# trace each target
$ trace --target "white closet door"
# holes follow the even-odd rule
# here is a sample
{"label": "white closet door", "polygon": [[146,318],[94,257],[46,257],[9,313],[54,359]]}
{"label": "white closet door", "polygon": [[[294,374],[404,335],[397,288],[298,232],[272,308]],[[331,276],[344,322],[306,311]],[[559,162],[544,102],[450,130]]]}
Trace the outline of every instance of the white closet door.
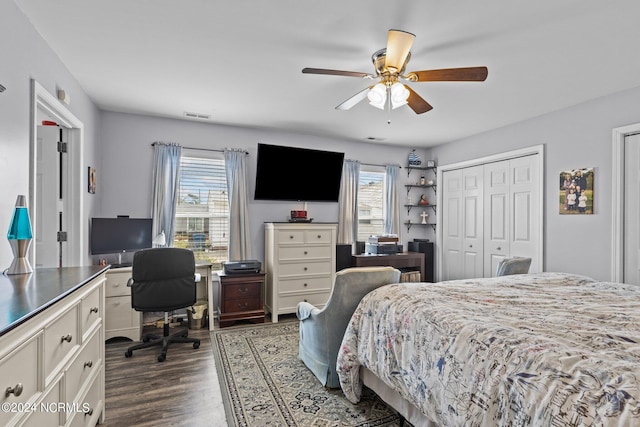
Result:
{"label": "white closet door", "polygon": [[464,270],[462,278],[470,278],[483,277],[484,271],[484,234],[483,230],[484,226],[483,221],[484,215],[483,190],[484,174],[482,165],[463,169],[462,173],[463,183],[463,240],[462,244],[463,254],[463,266]]}
{"label": "white closet door", "polygon": [[539,242],[538,238],[540,229],[542,225],[542,218],[537,214],[541,201],[541,194],[539,186],[539,174],[537,158],[533,156],[526,156],[510,160],[510,191],[511,199],[510,230],[510,256],[531,257],[532,261],[529,272],[533,273],[542,271],[542,260],[538,259]]}
{"label": "white closet door", "polygon": [[511,203],[510,184],[510,161],[503,161],[486,164],[484,168],[485,198],[485,205],[484,230],[485,239],[484,256],[484,268],[485,276],[490,277],[495,276],[499,262],[509,256],[510,238],[510,207]]}
{"label": "white closet door", "polygon": [[640,212],[640,135],[630,135],[625,138],[624,154],[625,152],[624,179],[624,260],[623,282],[631,284],[640,284],[640,217],[637,212]]}
{"label": "white closet door", "polygon": [[463,265],[462,249],[463,237],[463,229],[462,220],[463,216],[462,201],[462,170],[453,170],[445,172],[442,176],[443,202],[442,224],[443,246],[443,255],[441,280],[450,280],[462,278],[464,270]]}

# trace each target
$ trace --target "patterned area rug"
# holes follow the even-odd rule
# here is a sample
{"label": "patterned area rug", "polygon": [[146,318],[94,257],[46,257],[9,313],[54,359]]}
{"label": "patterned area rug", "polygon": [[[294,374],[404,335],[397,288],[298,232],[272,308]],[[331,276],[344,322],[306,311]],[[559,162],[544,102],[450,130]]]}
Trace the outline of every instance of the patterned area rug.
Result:
{"label": "patterned area rug", "polygon": [[324,388],[297,356],[299,335],[297,322],[282,322],[274,324],[268,324],[238,328],[219,329],[211,333],[215,359],[229,426],[303,426],[400,426],[399,416],[368,389],[364,389],[362,401],[356,405],[351,404],[343,395],[340,389],[332,390]]}

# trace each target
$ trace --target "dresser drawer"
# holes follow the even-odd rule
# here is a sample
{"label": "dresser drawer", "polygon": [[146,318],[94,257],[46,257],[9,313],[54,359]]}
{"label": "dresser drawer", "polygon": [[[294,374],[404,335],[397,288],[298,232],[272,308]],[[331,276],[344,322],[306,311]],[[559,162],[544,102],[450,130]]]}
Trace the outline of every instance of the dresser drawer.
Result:
{"label": "dresser drawer", "polygon": [[282,278],[289,276],[312,275],[319,275],[317,274],[327,275],[331,275],[331,260],[324,261],[314,261],[294,263],[281,263],[279,271],[279,277]]}
{"label": "dresser drawer", "polygon": [[297,260],[325,258],[326,259],[330,259],[332,255],[332,248],[328,245],[321,246],[298,246],[280,247],[278,257],[280,261]]}
{"label": "dresser drawer", "polygon": [[295,313],[297,308],[297,303],[305,301],[321,309],[328,301],[330,294],[329,292],[313,293],[297,295],[280,296],[280,302],[278,310],[281,313]]}
{"label": "dresser drawer", "polygon": [[333,231],[330,229],[320,229],[318,230],[305,230],[304,235],[305,243],[310,244],[326,244],[328,245],[332,243],[332,239]]}
{"label": "dresser drawer", "polygon": [[331,277],[313,277],[311,278],[301,278],[281,280],[279,284],[278,292],[281,294],[283,293],[298,292],[321,291],[329,292],[332,288]]}
{"label": "dresser drawer", "polygon": [[100,375],[95,378],[95,380],[86,395],[77,404],[77,409],[74,413],[69,415],[73,417],[67,427],[95,427],[101,412],[103,411],[104,403],[101,398],[102,379]]}
{"label": "dresser drawer", "polygon": [[61,363],[66,362],[72,355],[79,345],[78,329],[78,305],[76,305],[60,316],[52,323],[44,328],[44,356],[45,382],[49,383],[50,375],[55,374],[59,368]]}
{"label": "dresser drawer", "polygon": [[107,279],[105,287],[105,296],[107,297],[128,295],[132,294],[130,288],[126,286],[128,281],[131,276],[131,271],[127,269],[129,271],[123,272],[119,272],[110,270],[107,275]]}
{"label": "dresser drawer", "polygon": [[79,401],[77,394],[82,390],[85,383],[92,373],[99,370],[102,364],[102,360],[100,354],[100,334],[98,330],[83,347],[68,369],[65,375],[65,395],[69,402],[75,401]]}
{"label": "dresser drawer", "polygon": [[292,229],[288,230],[280,230],[275,233],[275,244],[301,244],[305,242],[305,231],[301,229],[297,230]]}
{"label": "dresser drawer", "polygon": [[246,311],[259,310],[263,309],[260,297],[255,297],[253,298],[249,298],[229,299],[225,300],[223,306],[223,310],[225,314],[241,312]]}
{"label": "dresser drawer", "polygon": [[225,299],[240,298],[245,298],[260,297],[262,288],[262,282],[254,282],[252,283],[236,284],[228,285],[224,285],[224,293]]}
{"label": "dresser drawer", "polygon": [[119,296],[117,297],[107,298],[105,301],[105,310],[108,314],[105,319],[105,329],[108,331],[133,327],[139,325],[140,313],[131,308],[131,296]]}
{"label": "dresser drawer", "polygon": [[[12,352],[0,360],[0,403],[6,405],[27,403],[38,391],[38,341],[42,335],[37,335],[18,347]],[[22,415],[22,413],[2,410],[0,413],[0,425],[7,425],[12,418]],[[17,388],[18,390],[7,395],[5,391],[9,388]]]}
{"label": "dresser drawer", "polygon": [[[25,427],[38,426],[57,426],[64,423],[60,419],[61,415],[63,415],[58,409],[58,404],[63,401],[61,397],[60,388],[60,381],[51,386],[44,396],[37,404],[37,410],[31,411],[28,417],[21,426]],[[45,410],[42,409],[44,406]]]}
{"label": "dresser drawer", "polygon": [[91,292],[82,299],[80,311],[81,311],[81,328],[83,337],[95,323],[99,322],[102,316],[100,288],[98,287]]}

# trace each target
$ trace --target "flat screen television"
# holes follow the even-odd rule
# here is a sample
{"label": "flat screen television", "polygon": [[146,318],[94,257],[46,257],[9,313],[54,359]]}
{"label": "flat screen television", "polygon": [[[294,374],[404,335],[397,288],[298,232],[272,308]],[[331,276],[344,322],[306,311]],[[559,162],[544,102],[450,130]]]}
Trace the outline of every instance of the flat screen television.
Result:
{"label": "flat screen television", "polygon": [[338,152],[282,146],[258,143],[256,180],[254,200],[295,201],[338,202],[344,153]]}
{"label": "flat screen television", "polygon": [[140,218],[118,217],[116,218],[92,218],[90,230],[90,245],[91,253],[95,255],[100,254],[111,254],[129,252],[152,247],[152,218]]}

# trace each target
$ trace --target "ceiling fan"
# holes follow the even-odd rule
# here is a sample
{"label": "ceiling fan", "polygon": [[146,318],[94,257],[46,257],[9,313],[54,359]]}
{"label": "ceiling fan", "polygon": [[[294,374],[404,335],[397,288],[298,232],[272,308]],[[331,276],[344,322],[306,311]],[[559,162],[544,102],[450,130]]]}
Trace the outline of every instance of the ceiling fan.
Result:
{"label": "ceiling fan", "polygon": [[425,113],[433,108],[430,104],[403,82],[466,81],[485,81],[488,73],[487,67],[472,67],[415,71],[404,73],[411,56],[410,52],[415,35],[406,31],[390,29],[388,33],[387,47],[373,53],[372,60],[375,70],[374,74],[360,72],[313,68],[303,68],[301,73],[358,77],[368,79],[379,79],[379,83],[366,88],[347,99],[335,108],[339,110],[348,110],[366,98],[372,106],[382,109],[388,107],[394,109],[407,104],[417,114]]}

